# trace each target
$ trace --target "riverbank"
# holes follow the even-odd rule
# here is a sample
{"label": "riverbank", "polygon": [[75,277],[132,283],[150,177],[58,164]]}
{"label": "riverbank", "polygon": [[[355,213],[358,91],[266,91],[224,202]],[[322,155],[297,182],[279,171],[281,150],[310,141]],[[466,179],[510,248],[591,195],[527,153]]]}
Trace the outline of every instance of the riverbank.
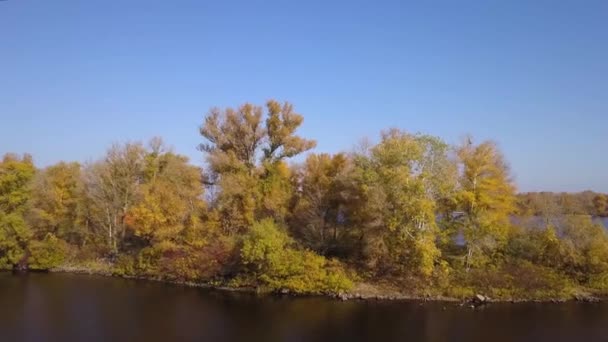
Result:
{"label": "riverbank", "polygon": [[159,277],[153,277],[126,275],[118,274],[112,270],[112,264],[101,262],[94,262],[87,265],[64,265],[48,270],[52,273],[62,273],[92,275],[159,282],[168,284],[209,289],[220,291],[248,293],[258,295],[273,295],[298,297],[307,296],[323,296],[342,301],[406,301],[459,303],[466,306],[475,307],[492,303],[524,303],[528,302],[543,303],[563,303],[569,301],[574,301],[594,303],[602,301],[606,301],[607,297],[598,295],[590,292],[585,289],[576,289],[570,297],[517,298],[493,298],[480,292],[473,295],[458,297],[453,297],[441,295],[422,295],[406,292],[392,285],[385,283],[358,282],[351,291],[343,293],[301,294],[286,291],[270,291],[260,287],[248,286],[232,286],[225,282],[205,282],[177,281]]}

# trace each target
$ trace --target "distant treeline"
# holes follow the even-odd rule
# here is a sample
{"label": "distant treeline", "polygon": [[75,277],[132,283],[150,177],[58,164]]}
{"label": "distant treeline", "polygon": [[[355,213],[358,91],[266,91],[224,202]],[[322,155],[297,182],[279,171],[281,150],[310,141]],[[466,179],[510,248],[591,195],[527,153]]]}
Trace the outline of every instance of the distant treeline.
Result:
{"label": "distant treeline", "polygon": [[[608,237],[604,229],[592,221],[591,215],[606,215],[606,196],[587,192],[579,194],[534,193],[517,195],[507,164],[496,144],[489,141],[477,143],[470,137],[453,147],[437,137],[391,129],[382,132],[378,143],[360,143],[352,152],[335,154],[309,153],[302,163],[289,162],[291,158],[315,148],[315,142],[295,134],[304,120],[289,103],[270,101],[264,106],[246,104],[237,108],[211,109],[200,126],[202,141],[199,149],[205,158],[204,167],[195,166],[156,138],[147,143],[114,144],[100,160],[90,163],[61,162],[43,169],[36,168],[31,157],[6,154],[0,164],[0,267],[7,269],[63,269],[169,280],[302,293],[337,293],[349,291],[397,291],[411,295],[464,297],[481,292],[497,298],[562,298],[578,293],[602,293],[608,290]],[[539,226],[536,216],[551,217]]]}
{"label": "distant treeline", "polygon": [[589,215],[601,217],[608,217],[608,194],[597,193],[590,191],[575,193],[534,192],[518,194],[518,212],[524,215],[535,215],[540,216],[561,214],[568,215]]}

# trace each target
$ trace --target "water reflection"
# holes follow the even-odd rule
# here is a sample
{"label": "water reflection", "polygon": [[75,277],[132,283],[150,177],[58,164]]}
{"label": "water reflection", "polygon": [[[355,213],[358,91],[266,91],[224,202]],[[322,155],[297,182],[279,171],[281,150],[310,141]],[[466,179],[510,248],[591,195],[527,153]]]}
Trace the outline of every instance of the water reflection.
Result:
{"label": "water reflection", "polygon": [[32,274],[20,276],[0,274],[0,331],[4,341],[456,341],[608,341],[608,306],[604,304],[510,304],[492,305],[479,310],[472,310],[449,303],[386,302],[341,302],[319,298],[259,298],[250,295],[218,292],[149,282],[87,276],[52,274]]}

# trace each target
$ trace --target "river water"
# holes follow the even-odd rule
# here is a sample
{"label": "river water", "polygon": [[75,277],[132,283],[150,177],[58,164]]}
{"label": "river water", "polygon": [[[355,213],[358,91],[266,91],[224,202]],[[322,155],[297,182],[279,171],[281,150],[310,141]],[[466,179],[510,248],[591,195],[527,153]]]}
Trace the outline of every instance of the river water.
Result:
{"label": "river water", "polygon": [[561,304],[494,304],[475,310],[452,303],[439,303],[356,301],[342,302],[324,298],[294,298],[260,297],[150,282],[80,275],[58,274],[37,274],[15,275],[4,273],[0,275],[0,341],[492,341],[608,341],[608,304],[565,303]]}

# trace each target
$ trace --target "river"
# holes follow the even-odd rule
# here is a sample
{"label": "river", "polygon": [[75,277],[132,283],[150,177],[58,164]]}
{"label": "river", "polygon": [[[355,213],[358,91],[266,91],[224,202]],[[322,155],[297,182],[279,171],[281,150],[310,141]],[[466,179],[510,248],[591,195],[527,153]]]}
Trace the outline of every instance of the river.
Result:
{"label": "river", "polygon": [[4,341],[458,341],[608,341],[608,303],[590,304],[572,302],[559,304],[526,303],[522,304],[494,304],[475,310],[452,303],[441,303],[356,301],[342,302],[325,298],[295,298],[257,297],[252,295],[222,292],[153,282],[68,274],[35,274],[15,275],[3,272],[0,276],[0,339]]}

